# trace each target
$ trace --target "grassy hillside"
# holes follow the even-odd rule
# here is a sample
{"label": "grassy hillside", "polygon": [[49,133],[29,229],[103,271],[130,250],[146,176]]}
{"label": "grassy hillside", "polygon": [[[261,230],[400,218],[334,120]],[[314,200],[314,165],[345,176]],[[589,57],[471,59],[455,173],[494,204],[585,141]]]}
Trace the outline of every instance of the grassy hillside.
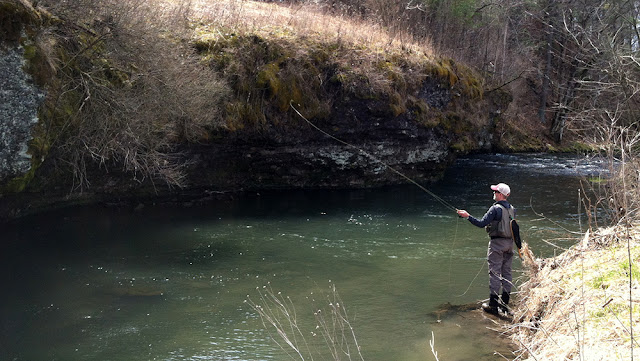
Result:
{"label": "grassy hillside", "polygon": [[[246,20],[241,23],[211,22],[202,20],[195,24],[192,44],[206,63],[227,81],[234,94],[234,101],[226,104],[225,126],[231,130],[262,126],[267,122],[291,121],[295,115],[290,109],[290,101],[310,119],[328,117],[332,110],[336,91],[343,97],[354,97],[360,99],[373,99],[383,102],[390,118],[412,111],[421,117],[417,120],[432,126],[429,122],[437,121],[433,114],[425,114],[430,104],[413,96],[427,78],[433,77],[467,99],[480,98],[483,92],[481,77],[469,68],[450,59],[440,59],[428,53],[428,47],[402,43],[388,38],[375,26],[351,23],[341,19],[308,10],[302,11],[270,4],[248,3],[238,17]],[[245,22],[252,14],[268,14],[267,19],[258,15],[249,22]]]}

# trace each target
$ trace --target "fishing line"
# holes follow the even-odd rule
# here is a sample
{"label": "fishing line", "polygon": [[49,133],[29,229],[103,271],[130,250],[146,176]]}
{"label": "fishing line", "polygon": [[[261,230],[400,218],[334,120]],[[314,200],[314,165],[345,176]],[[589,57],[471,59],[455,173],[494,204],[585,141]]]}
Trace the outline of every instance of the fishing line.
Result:
{"label": "fishing line", "polygon": [[[458,209],[434,193],[399,171],[373,155],[362,149],[338,138],[330,134],[318,127],[301,114],[294,106],[292,101],[290,101],[290,106],[304,121],[312,127],[326,136],[340,143],[356,150],[373,160],[384,166],[409,182],[413,184],[432,197],[437,201],[447,208],[454,211],[458,211]],[[456,229],[453,242],[451,246],[449,273],[449,287],[451,287],[452,261],[453,250],[457,237],[458,223],[456,220]],[[462,297],[467,293],[477,278],[483,270],[485,266],[485,262],[483,262],[482,266],[467,288],[462,294],[453,296],[456,297]]]}
{"label": "fishing line", "polygon": [[430,195],[444,206],[456,212],[458,209],[434,193],[399,171],[394,168],[373,155],[358,147],[340,139],[330,134],[318,127],[301,114],[293,105],[291,101],[290,103],[291,108],[304,120],[311,126],[315,129],[334,140],[342,144],[357,150],[371,159],[381,164],[387,168],[403,178],[409,182],[415,185],[419,188],[425,192]]}
{"label": "fishing line", "polygon": [[477,278],[483,270],[485,266],[486,261],[483,261],[480,269],[468,286],[467,288],[462,294],[458,295],[454,295],[455,298],[461,297],[467,294],[471,287],[474,283]]}
{"label": "fishing line", "polygon": [[[431,196],[437,201],[447,208],[454,211],[458,211],[458,209],[434,193],[399,171],[373,155],[360,148],[338,138],[330,134],[318,127],[301,114],[293,105],[292,101],[290,101],[290,106],[300,117],[312,127],[326,136],[342,144],[357,150],[371,159],[381,164],[401,177],[416,186],[423,191]],[[456,229],[453,241],[451,246],[449,272],[449,287],[451,287],[452,262],[452,258],[454,250],[454,246],[457,238],[458,224],[458,220],[456,220]],[[484,261],[482,267],[464,293],[454,297],[462,297],[467,293],[484,267]]]}
{"label": "fishing line", "polygon": [[451,281],[452,271],[452,259],[455,245],[457,238],[458,228],[458,224],[459,222],[457,218],[456,220],[456,224],[454,236],[452,244],[450,248],[449,267],[449,275],[448,290],[448,294],[451,294],[452,280]]}
{"label": "fishing line", "polygon": [[[453,263],[452,259],[456,241],[457,239],[459,219],[456,219],[456,226],[454,235],[454,239],[452,243],[450,251],[449,268],[449,294],[451,294],[452,280],[451,282],[452,268],[452,263]],[[477,278],[483,270],[485,265],[484,260],[480,269],[468,286],[466,290],[461,294],[457,295],[453,295],[453,297],[458,298],[463,296],[467,294],[471,287],[473,285]]]}

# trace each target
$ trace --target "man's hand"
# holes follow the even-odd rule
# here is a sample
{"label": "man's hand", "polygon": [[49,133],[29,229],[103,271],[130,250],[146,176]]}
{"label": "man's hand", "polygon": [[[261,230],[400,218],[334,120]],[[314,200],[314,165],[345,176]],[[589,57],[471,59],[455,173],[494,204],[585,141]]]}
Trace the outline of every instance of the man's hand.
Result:
{"label": "man's hand", "polygon": [[471,215],[465,210],[457,210],[457,213],[459,216],[464,218],[466,219]]}

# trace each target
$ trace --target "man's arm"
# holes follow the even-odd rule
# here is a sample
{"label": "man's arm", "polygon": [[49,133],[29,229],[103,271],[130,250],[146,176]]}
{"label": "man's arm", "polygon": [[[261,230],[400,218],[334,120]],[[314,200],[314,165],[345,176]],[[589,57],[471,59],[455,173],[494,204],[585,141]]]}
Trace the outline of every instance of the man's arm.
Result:
{"label": "man's arm", "polygon": [[478,219],[470,215],[467,219],[474,225],[478,227],[484,227],[488,225],[492,221],[496,219],[500,219],[502,215],[497,212],[501,213],[501,209],[495,206],[491,206],[485,214],[482,219],[478,220]]}

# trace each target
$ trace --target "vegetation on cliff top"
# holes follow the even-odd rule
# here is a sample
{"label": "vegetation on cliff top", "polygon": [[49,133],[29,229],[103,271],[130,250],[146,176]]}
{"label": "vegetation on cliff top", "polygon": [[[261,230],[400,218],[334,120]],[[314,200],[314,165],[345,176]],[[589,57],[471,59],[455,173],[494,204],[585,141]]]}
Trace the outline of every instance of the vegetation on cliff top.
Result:
{"label": "vegetation on cliff top", "polygon": [[87,1],[70,4],[43,4],[58,16],[55,21],[46,22],[38,21],[48,12],[41,7],[33,8],[26,2],[12,0],[13,7],[3,6],[4,15],[24,12],[32,15],[16,25],[20,29],[31,29],[26,32],[17,31],[17,40],[24,46],[30,73],[47,92],[46,102],[40,111],[40,122],[34,131],[30,151],[35,162],[46,161],[41,169],[46,176],[11,181],[5,190],[23,189],[27,180],[31,190],[41,190],[53,186],[66,185],[71,192],[86,190],[99,173],[122,170],[131,175],[133,185],[149,179],[165,181],[169,186],[183,185],[182,161],[175,149],[179,142],[200,138],[204,126],[216,123],[219,117],[219,99],[226,94],[225,87],[215,75],[202,71],[197,58],[189,55],[188,46],[179,46],[173,37],[186,38],[185,23],[175,22],[185,15],[182,9],[175,8],[168,14],[154,4],[134,2],[116,3]]}
{"label": "vegetation on cliff top", "polygon": [[[42,5],[58,16],[55,21],[33,25],[30,17],[25,18],[26,26],[33,26],[35,33],[17,36],[22,43],[30,42],[29,53],[34,65],[30,71],[48,93],[30,150],[37,161],[44,160],[48,177],[29,177],[16,188],[44,189],[51,184],[68,183],[72,191],[86,191],[97,174],[106,171],[123,171],[132,175],[132,183],[120,187],[129,188],[140,182],[160,180],[171,186],[185,186],[180,149],[186,143],[215,141],[234,133],[256,133],[301,124],[288,105],[293,104],[311,120],[336,116],[335,103],[361,102],[366,110],[375,102],[375,112],[386,118],[407,117],[426,127],[442,127],[459,141],[451,147],[462,152],[474,149],[474,135],[488,125],[487,114],[481,114],[476,104],[483,98],[484,84],[481,76],[466,65],[433,54],[429,42],[417,43],[411,34],[388,30],[375,23],[328,14],[313,6],[291,6],[241,1],[194,2],[149,0],[119,2],[86,0],[71,4],[45,1],[37,8],[25,7],[36,18],[47,12]],[[447,101],[432,101],[419,94],[426,81],[447,92]]]}
{"label": "vegetation on cliff top", "polygon": [[[263,127],[267,124],[279,124],[296,121],[295,114],[290,108],[290,101],[309,119],[330,117],[335,110],[334,104],[345,99],[376,100],[389,119],[410,112],[416,115],[424,125],[437,126],[446,116],[441,115],[444,106],[436,107],[429,105],[428,99],[422,99],[417,95],[427,78],[463,98],[465,102],[482,97],[483,86],[481,77],[469,68],[450,59],[439,58],[429,53],[430,48],[426,44],[399,43],[376,25],[345,20],[331,15],[323,14],[312,8],[298,9],[263,3],[245,3],[242,9],[234,9],[244,21],[236,23],[216,16],[201,20],[195,24],[193,46],[212,68],[226,80],[233,92],[233,99],[226,106],[225,126],[231,130]],[[245,20],[255,15],[250,23]]]}

